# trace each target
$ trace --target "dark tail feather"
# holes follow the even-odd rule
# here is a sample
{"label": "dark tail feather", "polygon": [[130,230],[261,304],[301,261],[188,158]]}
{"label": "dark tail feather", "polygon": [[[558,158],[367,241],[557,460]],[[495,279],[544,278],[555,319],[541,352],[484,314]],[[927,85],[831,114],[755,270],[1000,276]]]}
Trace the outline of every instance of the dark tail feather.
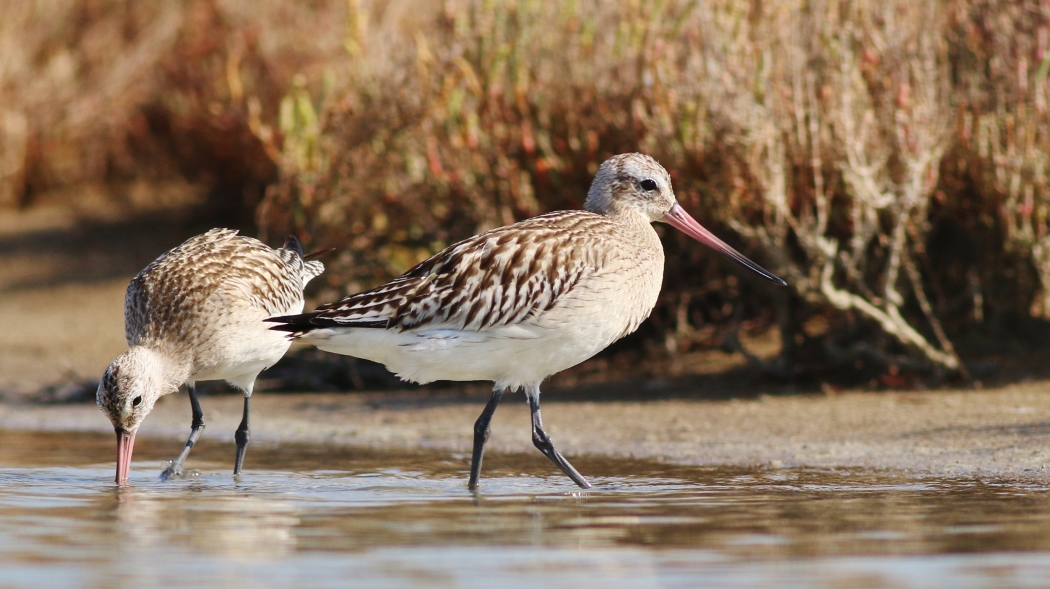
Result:
{"label": "dark tail feather", "polygon": [[312,312],[295,315],[280,316],[270,317],[264,320],[265,322],[276,323],[269,330],[288,332],[295,334],[307,333],[317,326],[312,323],[312,319],[320,313]]}
{"label": "dark tail feather", "polygon": [[302,256],[304,260],[309,260],[317,258],[331,253],[336,251],[336,248],[324,248],[326,249],[317,250],[306,255]]}
{"label": "dark tail feather", "polygon": [[300,258],[303,258],[303,250],[301,245],[298,239],[293,235],[287,235],[283,248],[294,251],[298,254]]}
{"label": "dark tail feather", "polygon": [[282,331],[291,333],[296,337],[310,332],[315,329],[334,327],[372,328],[384,329],[389,326],[389,321],[385,319],[379,320],[368,320],[352,322],[339,321],[335,319],[322,316],[324,312],[314,311],[297,315],[280,316],[267,318],[264,322],[277,323],[269,329],[276,331]]}

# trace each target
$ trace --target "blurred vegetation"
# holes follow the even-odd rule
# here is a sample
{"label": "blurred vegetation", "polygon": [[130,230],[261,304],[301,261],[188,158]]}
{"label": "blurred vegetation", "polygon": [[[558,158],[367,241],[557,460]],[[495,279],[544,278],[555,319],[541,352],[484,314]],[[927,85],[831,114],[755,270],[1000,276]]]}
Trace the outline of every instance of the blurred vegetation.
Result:
{"label": "blurred vegetation", "polygon": [[784,350],[774,371],[787,376],[816,366],[874,364],[967,374],[952,340],[971,331],[1011,330],[1017,322],[1050,316],[1050,243],[1046,234],[1047,80],[1050,58],[1046,50],[1050,6],[1023,1],[849,2],[791,1],[744,3],[729,0],[629,2],[450,1],[397,52],[370,55],[363,9],[352,14],[347,56],[335,87],[316,99],[316,120],[282,127],[295,141],[285,146],[278,182],[259,209],[258,223],[272,232],[299,231],[324,244],[350,244],[329,275],[351,292],[393,276],[459,238],[545,211],[579,206],[598,163],[614,153],[637,150],[653,154],[672,172],[680,201],[716,230],[740,236],[743,249],[788,279],[793,289],[779,293],[748,280],[735,281],[725,265],[680,236],[668,236],[668,280],[648,332],[651,353],[670,353],[713,342],[739,349],[735,329],[778,325]]}
{"label": "blurred vegetation", "polygon": [[[672,231],[663,230],[668,257],[664,291],[652,320],[618,352],[660,359],[711,346],[745,352],[739,333],[779,329],[781,355],[763,370],[787,378],[826,370],[962,375],[996,349],[973,343],[1023,337],[1050,316],[1050,194],[1047,190],[1050,5],[1030,0],[854,1],[629,0],[624,2],[513,0],[335,0],[302,4],[191,1],[183,4],[68,1],[19,3],[20,13],[0,26],[0,56],[21,45],[2,65],[0,113],[0,202],[28,202],[40,190],[85,178],[119,178],[168,173],[195,179],[253,213],[263,238],[293,231],[314,247],[338,247],[321,298],[329,299],[386,281],[451,243],[483,230],[554,209],[579,208],[598,163],[614,153],[643,150],[670,170],[679,199],[701,222],[789,281],[791,289],[773,289]],[[59,4],[67,19],[42,18]]]}
{"label": "blurred vegetation", "polygon": [[[343,56],[339,29],[325,36],[326,22],[342,22],[346,12],[344,3],[228,2],[205,0],[170,2],[160,0],[3,0],[0,4],[0,208],[56,201],[76,206],[86,187],[105,186],[101,205],[128,211],[207,201],[235,217],[251,218],[267,184],[276,180],[276,158],[257,137],[266,133],[264,121],[276,119],[278,106],[295,75],[305,72],[316,76],[326,59]],[[316,31],[309,46],[302,44],[303,31]]]}

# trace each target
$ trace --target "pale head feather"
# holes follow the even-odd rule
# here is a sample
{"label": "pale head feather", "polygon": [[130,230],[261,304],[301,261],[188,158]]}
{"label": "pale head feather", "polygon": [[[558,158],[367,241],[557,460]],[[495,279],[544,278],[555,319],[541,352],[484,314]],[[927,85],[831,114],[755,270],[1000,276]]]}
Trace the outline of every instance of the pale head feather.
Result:
{"label": "pale head feather", "polygon": [[96,403],[109,418],[116,429],[132,432],[136,430],[161,396],[177,391],[187,375],[179,366],[165,355],[143,346],[133,346],[116,358],[107,368],[100,382],[96,395]]}
{"label": "pale head feather", "polygon": [[630,212],[639,212],[651,222],[662,221],[676,202],[669,174],[657,161],[648,155],[637,153],[629,153],[615,156],[601,164],[589,190],[584,207],[589,211],[604,215],[615,216]]}

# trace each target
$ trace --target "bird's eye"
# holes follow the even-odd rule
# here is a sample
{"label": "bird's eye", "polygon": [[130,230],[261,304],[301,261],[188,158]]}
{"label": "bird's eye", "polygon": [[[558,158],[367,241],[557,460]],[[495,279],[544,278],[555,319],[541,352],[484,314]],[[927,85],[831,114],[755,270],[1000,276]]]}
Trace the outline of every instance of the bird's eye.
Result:
{"label": "bird's eye", "polygon": [[653,191],[657,189],[657,184],[654,180],[650,179],[645,179],[640,182],[640,186],[643,190],[648,191]]}
{"label": "bird's eye", "polygon": [[132,403],[134,407],[136,407],[140,405],[142,401],[142,397],[141,396],[137,396],[133,399]]}

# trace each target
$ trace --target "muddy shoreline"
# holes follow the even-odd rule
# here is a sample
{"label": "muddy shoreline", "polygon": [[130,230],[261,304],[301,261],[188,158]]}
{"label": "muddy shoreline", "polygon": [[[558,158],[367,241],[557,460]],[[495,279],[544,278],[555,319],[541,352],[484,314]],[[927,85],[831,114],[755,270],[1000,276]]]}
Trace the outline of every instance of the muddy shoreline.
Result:
{"label": "muddy shoreline", "polygon": [[[652,460],[666,463],[702,466],[872,468],[921,475],[953,475],[1050,481],[1050,394],[1050,383],[1040,381],[981,391],[846,393],[835,395],[764,396],[753,400],[697,400],[685,398],[574,400],[571,391],[557,391],[544,398],[544,416],[548,431],[566,456],[595,456]],[[270,444],[285,442],[324,444],[375,449],[438,450],[469,454],[473,423],[486,401],[483,391],[405,391],[359,394],[297,394],[257,393],[253,398],[252,442]],[[46,405],[27,403],[0,403],[0,429],[54,431],[59,444],[64,431],[112,432],[110,424],[93,404]],[[536,453],[531,443],[528,408],[519,396],[508,396],[495,415],[489,449],[505,453]],[[189,406],[184,393],[163,398],[140,430],[140,437],[169,440],[174,455],[188,432]],[[230,442],[240,417],[241,401],[236,393],[203,397],[206,424],[205,438]]]}

